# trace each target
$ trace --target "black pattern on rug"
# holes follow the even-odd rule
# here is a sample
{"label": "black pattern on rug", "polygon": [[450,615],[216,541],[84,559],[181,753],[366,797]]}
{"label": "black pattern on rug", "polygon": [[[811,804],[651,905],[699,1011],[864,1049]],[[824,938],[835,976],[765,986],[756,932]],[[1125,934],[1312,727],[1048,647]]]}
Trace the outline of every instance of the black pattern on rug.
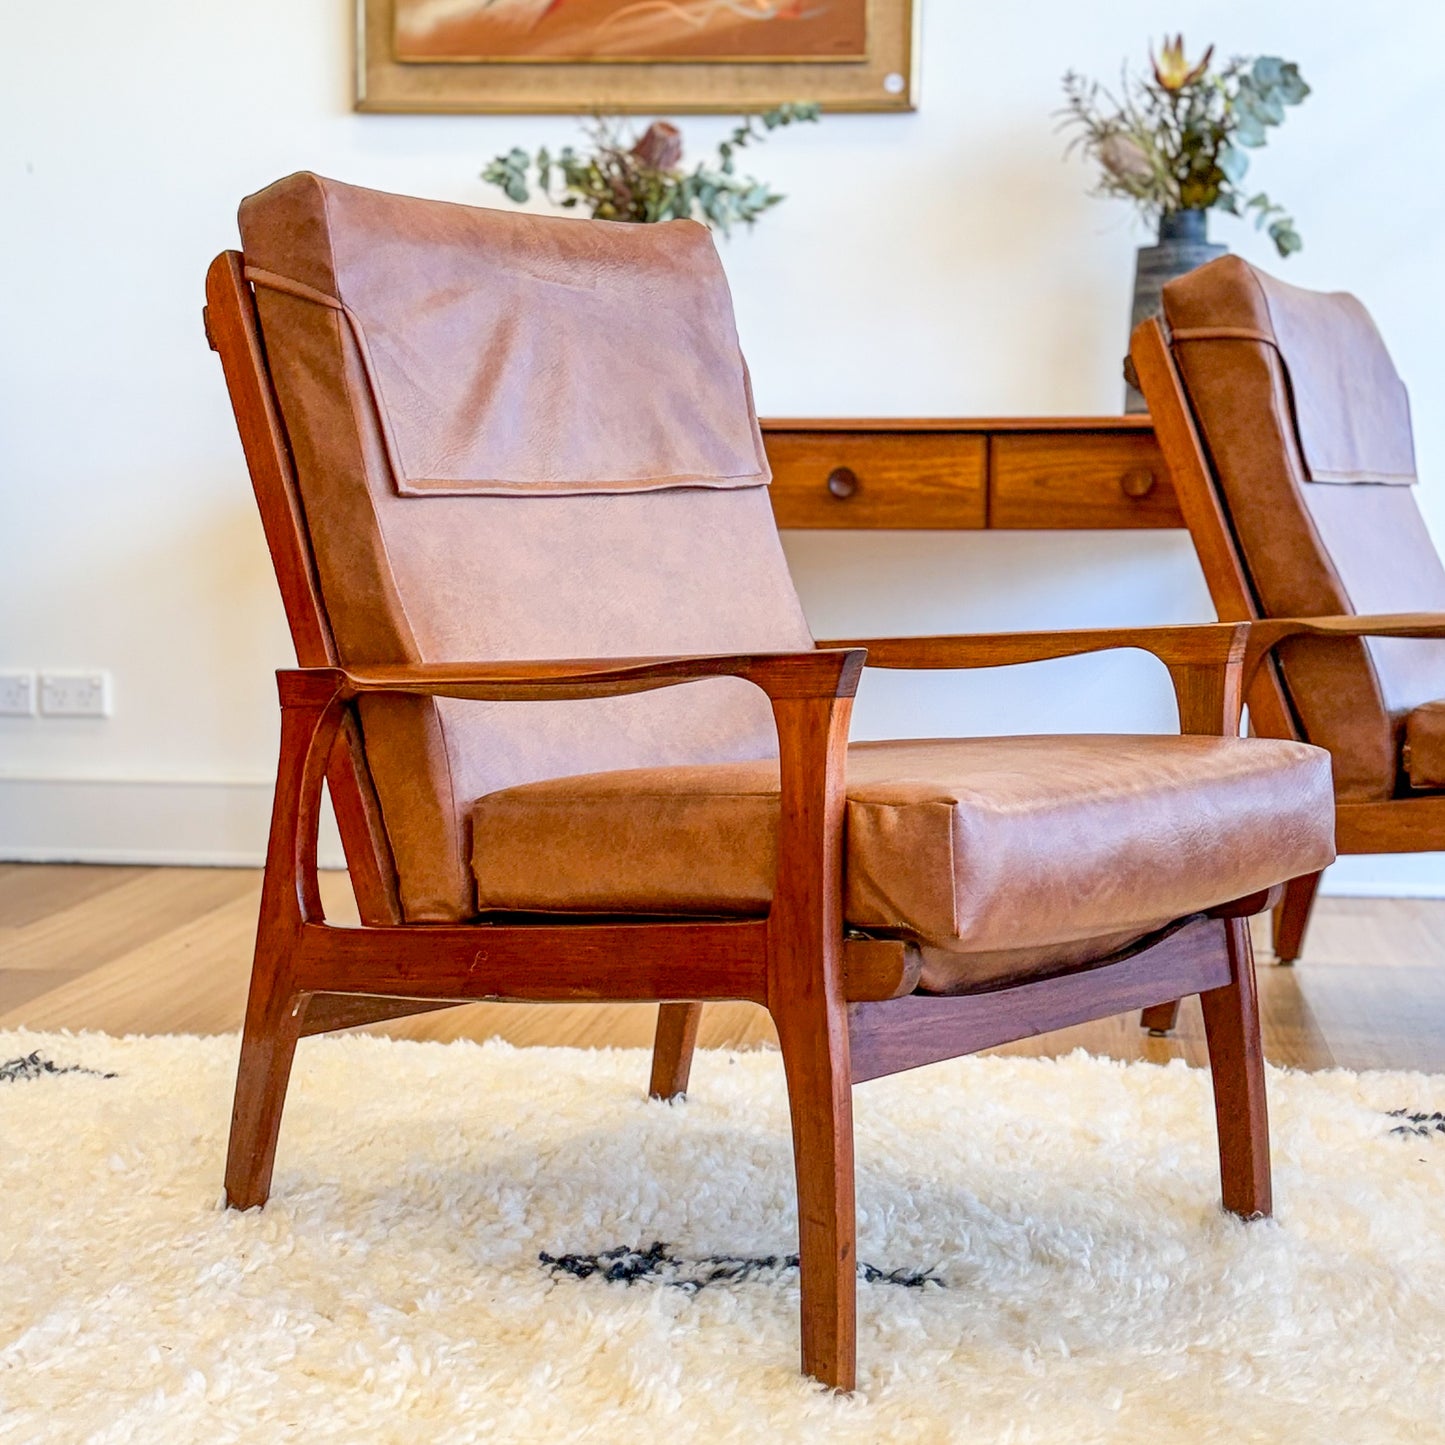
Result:
{"label": "black pattern on rug", "polygon": [[[693,1293],[717,1284],[733,1284],[798,1270],[799,1258],[796,1254],[747,1256],[709,1255],[691,1259],[670,1254],[666,1245],[659,1241],[642,1250],[623,1246],[592,1254],[572,1253],[556,1256],[541,1252],[538,1261],[555,1274],[565,1274],[583,1281],[596,1275],[609,1282],[630,1285],[648,1280]],[[945,1287],[942,1278],[932,1271],[899,1269],[886,1271],[865,1262],[858,1263],[858,1277],[866,1283],[885,1283],[916,1289],[931,1285]]]}
{"label": "black pattern on rug", "polygon": [[1413,1111],[1402,1108],[1389,1111],[1387,1117],[1401,1121],[1389,1130],[1391,1134],[1413,1138],[1437,1135],[1445,1135],[1445,1114],[1439,1111],[1427,1113]]}
{"label": "black pattern on rug", "polygon": [[0,1083],[16,1082],[35,1079],[47,1075],[84,1074],[106,1079],[116,1078],[116,1073],[94,1069],[78,1064],[60,1065],[36,1052],[0,1063]]}

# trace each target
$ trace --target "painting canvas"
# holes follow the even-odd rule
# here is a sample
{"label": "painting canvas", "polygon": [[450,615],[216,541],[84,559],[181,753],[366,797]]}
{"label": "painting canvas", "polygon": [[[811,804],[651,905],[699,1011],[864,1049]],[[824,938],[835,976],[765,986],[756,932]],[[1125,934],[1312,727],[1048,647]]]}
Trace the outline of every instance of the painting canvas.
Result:
{"label": "painting canvas", "polygon": [[545,61],[554,62],[798,62],[857,61],[867,54],[867,0],[395,0],[395,56],[403,62],[450,62]]}
{"label": "painting canvas", "polygon": [[914,108],[915,0],[353,0],[357,8],[357,107],[367,111],[432,112],[671,114],[764,111],[786,102],[813,101],[828,111],[905,111]]}

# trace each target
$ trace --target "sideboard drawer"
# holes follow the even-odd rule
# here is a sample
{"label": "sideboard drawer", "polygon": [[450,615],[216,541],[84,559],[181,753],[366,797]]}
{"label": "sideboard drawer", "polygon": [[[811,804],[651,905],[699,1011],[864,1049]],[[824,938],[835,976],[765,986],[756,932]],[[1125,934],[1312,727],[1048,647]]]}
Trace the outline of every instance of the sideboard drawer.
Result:
{"label": "sideboard drawer", "polygon": [[993,436],[989,526],[1006,529],[1061,528],[1077,529],[1176,528],[1185,526],[1161,451],[1152,435],[1025,433]]}
{"label": "sideboard drawer", "polygon": [[944,433],[768,431],[764,437],[774,476],[771,494],[777,524],[782,528],[971,529],[986,526],[987,440],[981,436]]}

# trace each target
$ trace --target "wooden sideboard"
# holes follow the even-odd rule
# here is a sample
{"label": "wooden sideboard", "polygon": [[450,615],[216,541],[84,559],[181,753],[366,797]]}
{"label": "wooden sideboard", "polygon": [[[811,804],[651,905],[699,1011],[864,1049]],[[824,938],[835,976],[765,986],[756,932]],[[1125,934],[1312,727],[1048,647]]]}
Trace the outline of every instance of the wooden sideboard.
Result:
{"label": "wooden sideboard", "polygon": [[1182,528],[1185,524],[1149,417],[1090,418],[916,419],[767,419],[761,423],[773,472],[772,503],[780,529],[1063,529]]}

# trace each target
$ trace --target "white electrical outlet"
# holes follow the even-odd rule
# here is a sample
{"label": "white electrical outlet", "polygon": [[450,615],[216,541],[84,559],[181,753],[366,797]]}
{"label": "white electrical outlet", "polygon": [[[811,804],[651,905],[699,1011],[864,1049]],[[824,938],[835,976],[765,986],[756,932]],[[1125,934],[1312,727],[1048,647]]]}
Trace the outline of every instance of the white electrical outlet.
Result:
{"label": "white electrical outlet", "polygon": [[0,672],[0,716],[17,717],[31,717],[36,713],[36,677],[33,672],[25,671]]}
{"label": "white electrical outlet", "polygon": [[51,717],[107,717],[111,714],[110,675],[105,672],[78,672],[74,673],[41,673],[39,680],[39,708],[41,715]]}

